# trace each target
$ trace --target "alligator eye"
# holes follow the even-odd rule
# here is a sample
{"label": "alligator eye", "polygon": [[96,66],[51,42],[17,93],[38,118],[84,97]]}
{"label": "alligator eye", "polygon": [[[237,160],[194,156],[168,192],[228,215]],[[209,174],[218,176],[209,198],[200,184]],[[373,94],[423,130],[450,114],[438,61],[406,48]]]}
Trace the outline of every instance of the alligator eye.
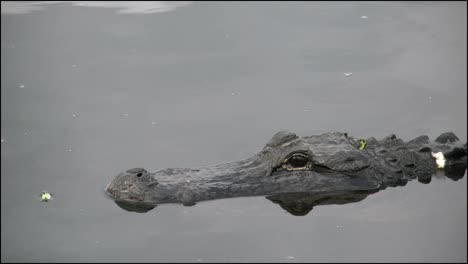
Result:
{"label": "alligator eye", "polygon": [[143,174],[141,172],[136,175],[137,177],[141,177]]}
{"label": "alligator eye", "polygon": [[307,169],[309,164],[310,164],[310,160],[306,154],[299,153],[295,153],[290,157],[286,159],[283,163],[283,168],[289,170],[300,170]]}
{"label": "alligator eye", "polygon": [[292,167],[297,168],[304,167],[308,162],[308,158],[302,156],[296,155],[294,156],[293,156],[289,159],[289,163]]}

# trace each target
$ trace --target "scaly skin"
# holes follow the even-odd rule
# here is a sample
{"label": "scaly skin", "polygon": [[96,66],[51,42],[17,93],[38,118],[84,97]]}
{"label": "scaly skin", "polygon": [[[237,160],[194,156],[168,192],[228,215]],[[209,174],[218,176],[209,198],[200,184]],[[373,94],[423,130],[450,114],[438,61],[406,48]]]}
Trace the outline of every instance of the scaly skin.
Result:
{"label": "scaly skin", "polygon": [[120,205],[128,205],[140,208],[153,209],[157,204],[168,203],[181,203],[185,205],[193,205],[198,201],[247,196],[264,196],[275,202],[280,203],[298,195],[302,197],[332,196],[338,199],[336,193],[354,197],[362,200],[362,193],[371,193],[392,186],[403,186],[410,180],[417,178],[420,182],[427,183],[438,168],[432,154],[441,151],[447,159],[445,170],[447,176],[456,179],[463,177],[467,162],[467,151],[466,144],[461,143],[453,133],[449,132],[442,134],[434,141],[430,142],[428,136],[422,136],[406,142],[391,135],[381,140],[369,138],[364,149],[360,150],[361,144],[357,139],[338,132],[304,137],[300,137],[290,132],[282,131],[277,133],[273,137],[259,153],[247,159],[213,166],[191,169],[171,168],[151,173],[142,168],[131,169],[117,175],[106,188],[106,193]]}

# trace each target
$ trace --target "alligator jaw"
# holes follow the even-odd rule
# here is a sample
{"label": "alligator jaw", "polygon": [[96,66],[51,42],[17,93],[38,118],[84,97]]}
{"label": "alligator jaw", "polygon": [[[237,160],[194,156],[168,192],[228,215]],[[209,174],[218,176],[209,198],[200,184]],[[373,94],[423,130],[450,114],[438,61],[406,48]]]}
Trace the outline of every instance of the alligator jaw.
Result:
{"label": "alligator jaw", "polygon": [[181,203],[189,207],[199,201],[244,196],[258,195],[260,187],[265,180],[268,179],[268,167],[260,163],[253,157],[248,159],[224,164],[201,168],[191,169],[171,168],[160,171],[154,173],[154,177],[158,180],[159,184],[151,194],[151,200],[157,203]]}
{"label": "alligator jaw", "polygon": [[193,169],[171,168],[151,173],[141,168],[130,169],[117,175],[107,186],[105,190],[107,195],[111,198],[120,203],[140,204],[155,205],[165,203],[181,203],[188,206],[193,205],[198,201],[232,197],[250,195],[257,193],[255,190],[261,183],[263,178],[267,177],[268,169],[265,165],[257,162],[253,157],[245,160],[201,168]]}

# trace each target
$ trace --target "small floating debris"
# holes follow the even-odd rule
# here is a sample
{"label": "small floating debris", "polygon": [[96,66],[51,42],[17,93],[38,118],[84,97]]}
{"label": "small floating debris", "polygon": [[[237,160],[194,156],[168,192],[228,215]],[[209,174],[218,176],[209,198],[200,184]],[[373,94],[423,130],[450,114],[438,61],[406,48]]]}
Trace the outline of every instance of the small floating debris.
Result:
{"label": "small floating debris", "polygon": [[47,202],[52,199],[52,195],[48,192],[47,191],[43,191],[41,195],[41,201],[46,202]]}
{"label": "small floating debris", "polygon": [[122,114],[123,116],[128,117],[130,115],[127,113]]}
{"label": "small floating debris", "polygon": [[26,86],[22,84],[21,85],[20,83],[19,88],[24,88]]}
{"label": "small floating debris", "polygon": [[5,142],[5,139],[3,138],[1,138],[1,143]]}
{"label": "small floating debris", "polygon": [[229,38],[229,34],[225,34],[225,37],[226,39]]}
{"label": "small floating debris", "polygon": [[364,15],[360,17],[362,18],[360,19],[367,19],[368,17]]}
{"label": "small floating debris", "polygon": [[232,92],[231,95],[234,96],[237,94],[234,92]]}
{"label": "small floating debris", "polygon": [[72,67],[75,68],[78,66],[75,64],[73,64]]}
{"label": "small floating debris", "polygon": [[69,147],[68,152],[71,152],[73,150],[70,148]]}
{"label": "small floating debris", "polygon": [[198,260],[197,258],[197,262],[202,262],[202,259],[199,258]]}
{"label": "small floating debris", "polygon": [[77,114],[72,114],[72,117],[77,117]]}
{"label": "small floating debris", "polygon": [[305,106],[304,108],[303,106],[303,111],[306,112],[310,111],[309,110],[307,106]]}
{"label": "small floating debris", "polygon": [[154,121],[151,122],[152,125],[156,125],[157,123]]}
{"label": "small floating debris", "polygon": [[364,150],[366,146],[367,142],[365,139],[359,139],[359,141],[360,145],[359,150]]}
{"label": "small floating debris", "polygon": [[351,76],[352,74],[352,72],[348,72],[350,73],[344,73],[345,76]]}
{"label": "small floating debris", "polygon": [[340,225],[336,225],[336,228],[340,228],[341,226]]}
{"label": "small floating debris", "polygon": [[445,164],[445,160],[446,161],[444,156],[442,152],[437,152],[439,153],[432,153],[432,155],[436,160],[437,168],[444,168]]}
{"label": "small floating debris", "polygon": [[23,135],[26,135],[24,136],[28,135],[28,132],[24,132]]}
{"label": "small floating debris", "polygon": [[288,256],[289,261],[290,260],[294,260],[294,257],[292,256]]}

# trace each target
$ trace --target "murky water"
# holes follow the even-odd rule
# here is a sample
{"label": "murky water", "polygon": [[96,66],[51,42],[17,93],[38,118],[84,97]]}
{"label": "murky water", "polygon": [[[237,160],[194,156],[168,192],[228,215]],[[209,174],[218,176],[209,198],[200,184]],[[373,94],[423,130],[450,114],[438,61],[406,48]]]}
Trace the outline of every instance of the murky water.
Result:
{"label": "murky water", "polygon": [[[406,140],[426,133],[432,140],[444,131],[452,131],[466,143],[467,131],[467,18],[465,2],[272,2],[230,3],[226,2],[140,3],[74,3],[1,3],[1,261],[13,262],[95,261],[100,262],[164,262],[261,261],[284,262],[336,261],[400,261],[467,262],[467,176],[457,181],[438,175],[428,185],[413,181],[404,187],[389,188],[356,203],[317,206],[305,216],[294,216],[263,197],[237,198],[202,202],[192,207],[166,204],[144,214],[125,212],[104,195],[103,189],[118,172],[133,167],[143,167],[151,171],[172,167],[193,167],[216,164],[246,158],[258,152],[276,131],[289,130],[303,136],[332,131],[345,131],[356,137],[383,137],[392,133]],[[39,202],[39,195],[44,189],[52,192],[55,198],[47,203]]]}

